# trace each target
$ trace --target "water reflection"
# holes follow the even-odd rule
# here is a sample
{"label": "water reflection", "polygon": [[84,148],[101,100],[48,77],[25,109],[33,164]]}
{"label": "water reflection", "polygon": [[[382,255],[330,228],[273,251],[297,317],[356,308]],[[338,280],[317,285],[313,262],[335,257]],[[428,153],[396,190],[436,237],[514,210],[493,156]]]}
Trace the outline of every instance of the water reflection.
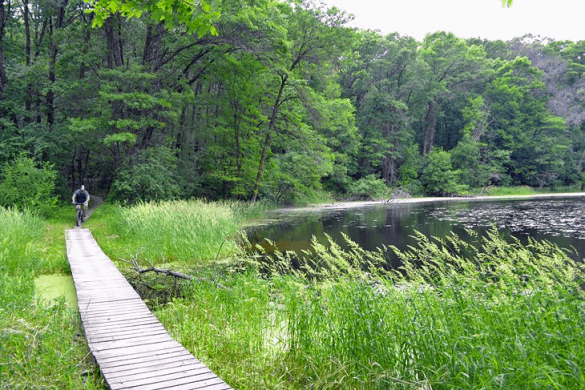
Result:
{"label": "water reflection", "polygon": [[468,237],[464,229],[472,229],[481,233],[495,225],[504,236],[515,236],[525,243],[528,236],[541,240],[545,239],[565,248],[575,247],[581,258],[585,252],[585,212],[585,198],[557,199],[486,201],[473,201],[396,204],[378,204],[356,209],[355,208],[281,213],[272,214],[273,224],[249,229],[248,235],[251,242],[260,244],[269,251],[274,249],[265,243],[264,237],[270,239],[280,251],[294,251],[309,250],[311,239],[314,235],[320,243],[327,244],[326,234],[339,243],[344,243],[343,233],[366,249],[373,250],[384,245],[393,245],[403,250],[417,243],[412,236],[418,231],[428,236],[444,237],[452,231],[464,238]]}

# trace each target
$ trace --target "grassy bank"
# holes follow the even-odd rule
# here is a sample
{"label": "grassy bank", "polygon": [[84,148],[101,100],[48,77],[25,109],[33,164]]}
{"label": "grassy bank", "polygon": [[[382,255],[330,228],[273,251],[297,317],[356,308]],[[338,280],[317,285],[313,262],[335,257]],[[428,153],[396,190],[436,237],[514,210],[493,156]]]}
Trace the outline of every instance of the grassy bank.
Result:
{"label": "grassy bank", "polygon": [[128,259],[132,257],[154,261],[160,261],[164,258],[166,262],[172,262],[184,265],[192,265],[219,258],[234,256],[238,250],[236,243],[243,221],[260,216],[267,207],[260,203],[255,204],[240,202],[225,202],[217,203],[195,200],[193,201],[182,201],[145,203],[130,207],[124,207],[113,205],[105,205],[97,209],[85,226],[91,230],[105,252],[114,260],[120,258]]}
{"label": "grassy bank", "polygon": [[541,188],[525,186],[501,187],[496,187],[478,188],[470,191],[470,194],[488,196],[503,196],[526,195],[546,194],[563,193],[574,193],[581,192],[581,184],[570,186],[558,186],[554,188]]}
{"label": "grassy bank", "polygon": [[0,208],[0,388],[13,389],[26,388],[83,389],[101,389],[106,388],[87,355],[87,347],[81,331],[78,315],[65,305],[64,300],[45,302],[36,299],[34,279],[39,275],[60,272],[69,272],[65,256],[64,229],[71,226],[68,209],[58,210],[50,220],[46,221],[30,213]]}
{"label": "grassy bank", "polygon": [[[283,254],[279,262],[261,265],[250,257],[224,267],[198,267],[196,281],[189,286],[183,297],[156,309],[155,313],[172,335],[235,389],[430,389],[475,388],[498,389],[585,388],[585,327],[585,301],[580,285],[584,274],[580,265],[569,260],[564,251],[546,243],[507,244],[493,231],[487,238],[474,238],[480,245],[473,246],[453,236],[443,243],[431,242],[421,236],[418,247],[400,255],[406,267],[400,272],[385,272],[378,266],[386,261],[385,251],[367,252],[354,245],[346,252],[334,244],[328,249],[315,243],[315,254],[299,268],[291,268],[292,260]],[[124,219],[153,218],[162,237],[155,239],[164,244],[173,240],[168,234],[177,235],[173,210],[179,214],[190,205],[167,203],[161,209],[170,212],[166,218],[149,216],[158,205],[142,205],[125,213],[104,209],[103,219],[94,221],[117,229],[99,239],[100,244],[112,248],[127,246],[128,256],[139,248],[146,248],[145,239],[154,237],[148,222],[132,224]],[[220,206],[228,216],[235,211],[229,205],[203,204],[195,206],[208,217],[196,220],[201,226],[190,225],[189,229],[211,230]],[[201,243],[194,239],[183,242],[186,259],[171,245],[165,247],[170,253],[153,253],[158,259],[163,255],[182,261],[193,261],[193,247]],[[215,256],[217,246],[234,232],[226,229],[224,235],[204,257]]]}

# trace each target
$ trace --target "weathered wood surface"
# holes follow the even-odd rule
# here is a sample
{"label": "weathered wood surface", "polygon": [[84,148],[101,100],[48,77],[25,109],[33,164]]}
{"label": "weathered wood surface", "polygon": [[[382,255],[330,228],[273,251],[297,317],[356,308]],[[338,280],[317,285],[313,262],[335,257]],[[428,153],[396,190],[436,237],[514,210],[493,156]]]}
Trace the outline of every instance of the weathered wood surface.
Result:
{"label": "weathered wood surface", "polygon": [[89,347],[110,389],[114,390],[123,389],[143,390],[152,389],[183,389],[226,390],[231,388],[191,354],[180,344],[173,340],[111,261],[101,250],[88,229],[73,229],[67,231],[67,254],[77,294],[79,310]]}

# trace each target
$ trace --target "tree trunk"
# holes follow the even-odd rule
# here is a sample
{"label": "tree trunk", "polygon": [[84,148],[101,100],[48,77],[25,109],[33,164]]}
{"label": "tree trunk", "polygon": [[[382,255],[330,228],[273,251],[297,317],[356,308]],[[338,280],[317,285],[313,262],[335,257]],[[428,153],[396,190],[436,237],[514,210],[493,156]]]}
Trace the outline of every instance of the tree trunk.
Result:
{"label": "tree trunk", "polygon": [[[93,18],[93,14],[90,14],[90,16],[87,27],[86,28],[84,39],[83,54],[85,55],[88,53],[89,49],[89,44],[91,37],[91,26],[90,28]],[[79,72],[79,78],[84,80],[87,67],[87,66],[84,61],[81,61]]]}
{"label": "tree trunk", "polygon": [[123,41],[121,35],[121,23],[120,14],[114,15],[105,20],[104,27],[107,40],[107,52],[106,57],[108,69],[112,69],[115,67],[121,67],[123,64],[123,56],[122,52],[123,48]]}
{"label": "tree trunk", "polygon": [[390,186],[397,180],[398,174],[396,158],[388,155],[383,158],[383,177],[386,184]]}
{"label": "tree trunk", "polygon": [[63,28],[66,8],[68,4],[68,0],[63,0],[58,2],[57,14],[54,26],[50,17],[49,22],[50,44],[48,77],[50,84],[46,97],[47,117],[47,123],[50,132],[53,126],[55,117],[54,100],[55,96],[54,94],[53,85],[56,80],[55,71],[56,58],[59,50],[58,44],[54,39],[54,35],[53,33]]}
{"label": "tree trunk", "polygon": [[241,152],[240,131],[239,121],[236,119],[235,125],[235,129],[236,153],[237,177],[241,178],[242,176],[242,171]]}
{"label": "tree trunk", "polygon": [[52,86],[56,80],[55,73],[55,63],[58,50],[58,46],[53,40],[53,26],[51,20],[50,22],[49,31],[51,39],[49,60],[48,75],[50,86],[47,92],[46,98],[47,120],[49,130],[51,132],[54,121],[54,92]]}
{"label": "tree trunk", "polygon": [[0,101],[4,100],[4,91],[8,80],[7,77],[4,66],[4,53],[3,40],[5,33],[5,29],[7,21],[10,15],[11,8],[10,6],[10,2],[7,3],[7,7],[5,7],[4,0],[0,0]]}
{"label": "tree trunk", "polygon": [[436,127],[436,109],[437,103],[431,101],[428,106],[427,112],[425,118],[425,127],[423,141],[423,156],[425,156],[431,152],[434,144],[434,139]]}
{"label": "tree trunk", "polygon": [[[29,68],[31,64],[31,44],[30,21],[30,12],[28,2],[28,0],[22,0],[23,8],[23,15],[25,30],[25,46],[26,64]],[[33,87],[32,82],[27,82],[27,94],[25,102],[25,108],[27,116],[24,120],[25,125],[31,122],[32,115]]]}
{"label": "tree trunk", "polygon": [[270,145],[272,140],[272,132],[276,127],[276,122],[279,109],[282,102],[282,96],[288,79],[288,75],[281,75],[281,82],[278,94],[274,102],[265,140],[262,149],[257,174],[252,192],[252,201],[256,201],[258,196],[260,183],[263,175]]}

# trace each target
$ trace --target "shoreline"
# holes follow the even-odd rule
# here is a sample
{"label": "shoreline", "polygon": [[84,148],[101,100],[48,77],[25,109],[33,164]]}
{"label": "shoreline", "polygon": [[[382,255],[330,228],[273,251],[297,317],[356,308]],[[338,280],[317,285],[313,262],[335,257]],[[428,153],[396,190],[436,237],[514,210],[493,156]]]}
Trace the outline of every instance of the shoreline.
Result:
{"label": "shoreline", "polygon": [[528,199],[564,198],[571,197],[585,197],[585,192],[577,193],[563,193],[541,194],[519,195],[476,196],[472,197],[435,197],[413,198],[405,198],[393,200],[363,201],[354,201],[320,204],[316,204],[308,206],[296,207],[287,207],[269,211],[269,213],[282,213],[295,212],[316,211],[357,208],[380,205],[393,204],[410,204],[419,203],[442,202],[465,201],[515,200]]}

